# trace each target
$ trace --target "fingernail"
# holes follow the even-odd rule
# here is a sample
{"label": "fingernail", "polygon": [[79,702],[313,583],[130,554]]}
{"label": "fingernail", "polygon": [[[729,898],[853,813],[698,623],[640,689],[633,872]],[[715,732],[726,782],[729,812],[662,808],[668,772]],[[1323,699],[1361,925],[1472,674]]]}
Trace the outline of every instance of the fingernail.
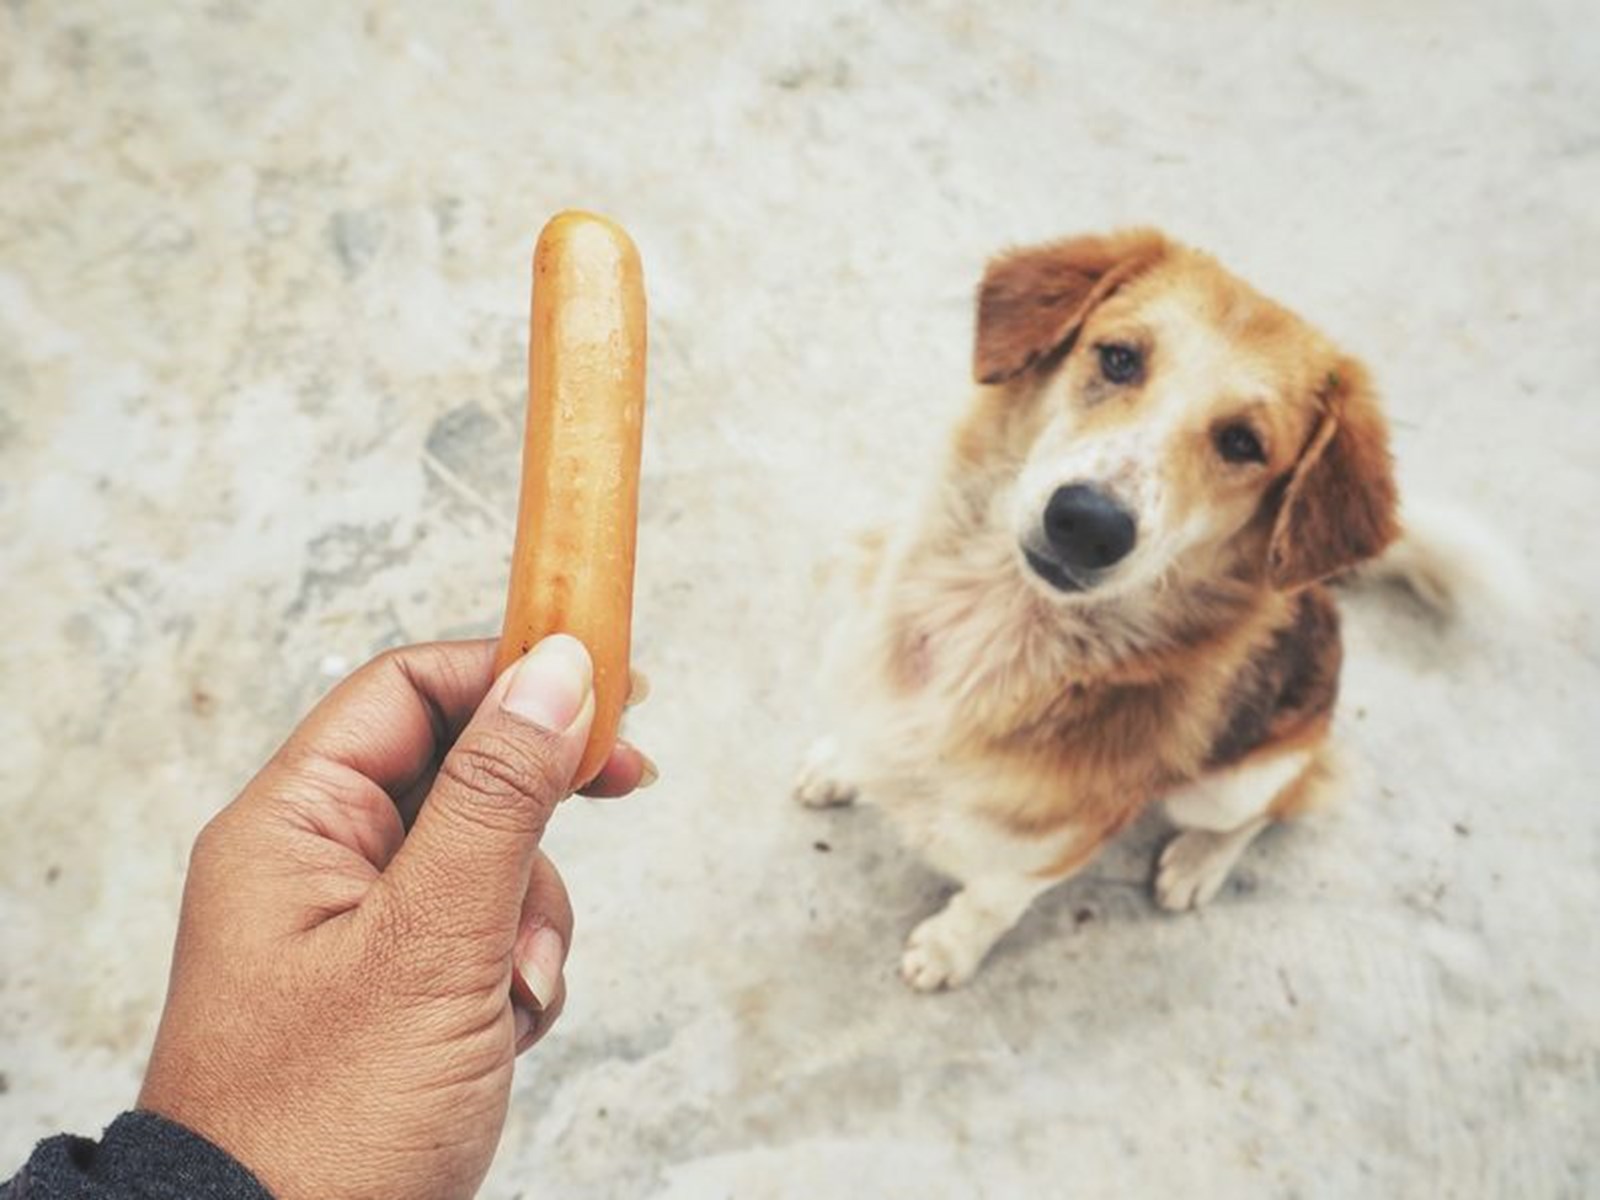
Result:
{"label": "fingernail", "polygon": [[521,1047],[524,1042],[532,1031],[536,1020],[536,1014],[519,1004],[513,1003],[514,1023],[514,1047]]}
{"label": "fingernail", "polygon": [[630,670],[630,689],[625,704],[629,707],[635,706],[646,700],[650,695],[651,687],[648,677],[638,670]]}
{"label": "fingernail", "polygon": [[646,788],[654,784],[659,778],[659,769],[653,760],[642,752],[639,752],[641,763],[641,770],[639,780],[636,787],[640,789]]}
{"label": "fingernail", "polygon": [[516,667],[502,702],[503,709],[546,730],[559,733],[570,728],[588,703],[592,689],[592,662],[583,644],[569,635],[557,634],[542,640]]}
{"label": "fingernail", "polygon": [[548,927],[540,927],[533,934],[519,957],[516,965],[529,990],[542,1009],[548,1008],[554,997],[564,963],[565,947],[559,933]]}

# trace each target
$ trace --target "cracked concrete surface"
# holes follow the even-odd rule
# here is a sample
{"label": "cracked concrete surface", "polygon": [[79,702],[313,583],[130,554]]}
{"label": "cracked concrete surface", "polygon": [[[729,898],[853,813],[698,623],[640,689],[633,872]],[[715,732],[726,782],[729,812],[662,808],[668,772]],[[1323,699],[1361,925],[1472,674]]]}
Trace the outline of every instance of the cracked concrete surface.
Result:
{"label": "cracked concrete surface", "polygon": [[[551,838],[579,911],[567,1017],[522,1071],[488,1196],[744,1197],[1083,1194],[1577,1196],[1600,1190],[1600,974],[1591,931],[1600,892],[1596,511],[1599,507],[1600,54],[1591,16],[1580,4],[994,4],[239,4],[10,1],[0,7],[0,655],[0,1175],[47,1131],[96,1129],[131,1100],[155,1023],[187,844],[334,676],[391,643],[490,632],[497,623],[516,496],[528,248],[545,216],[574,203],[615,214],[638,236],[650,281],[653,337],[636,651],[656,690],[631,727],[664,767],[657,790],[622,806],[569,805]],[[915,492],[966,389],[970,289],[985,255],[1010,242],[1146,221],[1208,248],[1371,362],[1393,412],[1406,487],[1470,503],[1516,547],[1545,595],[1545,614],[1520,628],[1482,614],[1441,632],[1401,601],[1352,602],[1342,731],[1361,768],[1345,806],[1260,841],[1214,907],[1195,917],[1158,914],[1147,891],[1161,825],[1153,818],[1031,913],[966,992],[914,997],[894,977],[900,939],[944,892],[870,812],[815,815],[786,803],[787,781],[818,718],[811,668],[824,627],[817,570],[847,531]]]}

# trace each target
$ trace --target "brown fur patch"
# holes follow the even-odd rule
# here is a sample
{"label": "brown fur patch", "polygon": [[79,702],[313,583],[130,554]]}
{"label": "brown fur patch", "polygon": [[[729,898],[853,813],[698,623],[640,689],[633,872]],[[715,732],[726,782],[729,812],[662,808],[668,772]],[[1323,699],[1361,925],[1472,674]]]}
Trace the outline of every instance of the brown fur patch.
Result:
{"label": "brown fur patch", "polygon": [[1227,697],[1224,722],[1210,746],[1205,765],[1210,769],[1234,764],[1264,745],[1280,743],[1326,721],[1336,702],[1342,653],[1337,609],[1325,588],[1309,588],[1295,595],[1292,620],[1274,630],[1269,639],[1250,655],[1236,677]]}
{"label": "brown fur patch", "polygon": [[1071,341],[1086,314],[1122,283],[1158,260],[1166,248],[1165,238],[1153,230],[1133,230],[1107,236],[1081,237],[1015,251],[995,259],[988,267],[979,288],[973,375],[982,384],[996,384],[1017,376],[1047,359]]}
{"label": "brown fur patch", "polygon": [[1364,368],[1346,358],[1330,372],[1323,390],[1324,412],[1287,485],[1269,547],[1269,570],[1273,585],[1286,590],[1311,584],[1377,555],[1398,535],[1397,501],[1387,431]]}

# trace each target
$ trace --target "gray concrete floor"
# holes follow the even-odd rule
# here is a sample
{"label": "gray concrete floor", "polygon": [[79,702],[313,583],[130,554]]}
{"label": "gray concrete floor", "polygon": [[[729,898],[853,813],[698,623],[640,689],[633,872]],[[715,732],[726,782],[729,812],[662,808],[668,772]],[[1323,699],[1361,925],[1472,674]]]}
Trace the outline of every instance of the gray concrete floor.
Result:
{"label": "gray concrete floor", "polygon": [[[1149,1195],[1575,1196],[1600,1190],[1600,969],[1592,934],[1600,887],[1596,513],[1600,508],[1600,61],[1592,13],[1577,4],[984,4],[176,4],[10,0],[0,7],[0,747],[0,1175],[48,1130],[93,1130],[132,1099],[158,1011],[187,844],[333,677],[382,646],[495,629],[510,542],[522,403],[527,251],[545,216],[574,203],[616,214],[638,235],[650,278],[654,336],[636,646],[657,690],[631,727],[665,771],[657,791],[621,806],[569,805],[551,838],[580,914],[568,1017],[522,1072],[488,1196],[703,1197]],[[1147,896],[1155,819],[1033,912],[967,992],[914,997],[894,977],[899,940],[944,890],[869,812],[818,817],[786,804],[786,781],[817,716],[811,667],[823,628],[815,570],[843,533],[915,489],[965,393],[971,289],[984,256],[1007,243],[1140,221],[1208,247],[1368,359],[1389,396],[1407,488],[1471,503],[1517,546],[1546,597],[1546,615],[1518,628],[1486,616],[1440,632],[1402,602],[1354,602],[1342,730],[1362,766],[1348,804],[1260,843],[1216,907],[1196,917],[1159,916]]]}

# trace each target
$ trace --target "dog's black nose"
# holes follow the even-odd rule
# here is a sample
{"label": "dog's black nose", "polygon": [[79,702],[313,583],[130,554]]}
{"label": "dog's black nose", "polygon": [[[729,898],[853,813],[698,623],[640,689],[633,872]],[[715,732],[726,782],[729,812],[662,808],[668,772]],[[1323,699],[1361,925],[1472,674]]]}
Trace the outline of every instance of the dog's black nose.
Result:
{"label": "dog's black nose", "polygon": [[1059,488],[1048,501],[1043,520],[1044,532],[1049,544],[1064,565],[1072,570],[1099,571],[1114,565],[1130,552],[1136,541],[1136,526],[1132,515],[1104,493],[1086,485],[1073,485]]}

